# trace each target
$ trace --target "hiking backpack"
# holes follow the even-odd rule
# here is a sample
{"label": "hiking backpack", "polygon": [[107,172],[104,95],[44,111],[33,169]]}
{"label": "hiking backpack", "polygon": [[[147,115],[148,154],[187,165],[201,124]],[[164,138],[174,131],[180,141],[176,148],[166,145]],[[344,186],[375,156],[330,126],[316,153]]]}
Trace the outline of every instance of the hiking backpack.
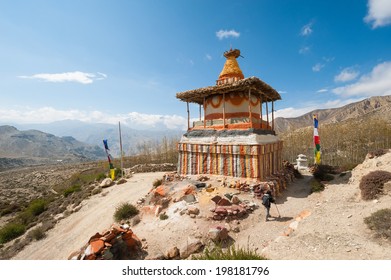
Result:
{"label": "hiking backpack", "polygon": [[265,194],[262,198],[262,204],[266,207],[270,207],[270,196],[267,194]]}

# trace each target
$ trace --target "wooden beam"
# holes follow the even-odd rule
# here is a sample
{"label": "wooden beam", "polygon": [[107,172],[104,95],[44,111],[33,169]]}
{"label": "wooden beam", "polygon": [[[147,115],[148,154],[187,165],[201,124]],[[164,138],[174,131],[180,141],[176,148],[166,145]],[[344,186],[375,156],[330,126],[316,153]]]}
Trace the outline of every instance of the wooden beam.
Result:
{"label": "wooden beam", "polygon": [[206,120],[205,115],[206,117],[205,110],[205,97],[203,97],[203,103],[204,117],[204,128],[206,128]]}
{"label": "wooden beam", "polygon": [[263,111],[262,113],[263,109],[262,111],[263,107],[263,103],[262,103],[263,101],[261,96],[260,99],[260,115],[261,129],[263,128]]}
{"label": "wooden beam", "polygon": [[274,101],[272,101],[272,129],[274,132]]}
{"label": "wooden beam", "polygon": [[249,88],[248,96],[248,100],[249,116],[249,121],[251,129],[253,127],[252,118],[251,102],[251,88]]}
{"label": "wooden beam", "polygon": [[267,122],[268,126],[269,124],[269,118],[268,111],[269,113],[268,108],[268,100],[266,100],[266,108]]}
{"label": "wooden beam", "polygon": [[224,130],[226,126],[225,109],[225,93],[223,93],[223,126]]}
{"label": "wooden beam", "polygon": [[187,100],[187,116],[188,116],[187,120],[188,126],[188,131],[190,128],[190,114],[189,107],[189,103]]}

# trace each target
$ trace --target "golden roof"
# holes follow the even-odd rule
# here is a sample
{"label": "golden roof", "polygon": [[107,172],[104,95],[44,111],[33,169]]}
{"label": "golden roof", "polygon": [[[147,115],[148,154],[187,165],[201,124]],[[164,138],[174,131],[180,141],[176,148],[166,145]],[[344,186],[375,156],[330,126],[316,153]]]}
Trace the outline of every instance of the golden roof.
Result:
{"label": "golden roof", "polygon": [[222,79],[232,77],[237,77],[241,79],[245,78],[242,72],[236,59],[236,58],[240,56],[240,50],[236,49],[232,50],[232,49],[229,51],[225,51],[224,55],[227,59],[223,68],[219,76],[219,80]]}

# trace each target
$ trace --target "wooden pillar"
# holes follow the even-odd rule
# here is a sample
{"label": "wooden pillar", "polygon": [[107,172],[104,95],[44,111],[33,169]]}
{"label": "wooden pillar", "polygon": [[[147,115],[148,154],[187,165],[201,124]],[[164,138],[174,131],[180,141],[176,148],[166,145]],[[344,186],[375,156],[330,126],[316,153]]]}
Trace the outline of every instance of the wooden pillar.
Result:
{"label": "wooden pillar", "polygon": [[252,121],[252,117],[251,102],[251,88],[249,88],[248,99],[249,104],[248,102],[249,114],[249,118],[250,128],[254,127],[253,126]]}
{"label": "wooden pillar", "polygon": [[205,115],[206,117],[205,110],[205,96],[203,99],[203,103],[204,117],[204,128],[206,128],[206,120]]}
{"label": "wooden pillar", "polygon": [[267,121],[267,125],[269,125],[269,121],[268,108],[268,100],[266,100],[266,111]]}
{"label": "wooden pillar", "polygon": [[272,101],[272,129],[274,132],[274,101]]}
{"label": "wooden pillar", "polygon": [[223,93],[223,126],[224,130],[226,126],[225,109],[225,93]]}
{"label": "wooden pillar", "polygon": [[199,121],[201,121],[201,104],[199,104]]}
{"label": "wooden pillar", "polygon": [[263,107],[263,101],[261,96],[260,98],[260,116],[261,128],[262,130],[263,122],[263,111],[262,113],[263,109],[262,111]]}
{"label": "wooden pillar", "polygon": [[188,127],[188,131],[190,128],[190,114],[189,107],[189,103],[187,100],[187,112],[188,120],[187,118]]}

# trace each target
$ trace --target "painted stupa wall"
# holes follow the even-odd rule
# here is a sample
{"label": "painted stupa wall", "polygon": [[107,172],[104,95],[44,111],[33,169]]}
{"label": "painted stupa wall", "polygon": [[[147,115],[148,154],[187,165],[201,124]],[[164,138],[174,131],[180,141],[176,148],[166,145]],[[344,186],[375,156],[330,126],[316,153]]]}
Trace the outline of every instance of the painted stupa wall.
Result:
{"label": "painted stupa wall", "polygon": [[253,133],[249,135],[243,135],[215,137],[183,137],[178,145],[179,158],[178,161],[178,173],[185,175],[208,174],[258,179],[263,180],[269,176],[278,172],[282,167],[282,147],[283,143],[275,135],[258,135]]}
{"label": "painted stupa wall", "polygon": [[[223,129],[225,128],[230,129],[253,128],[259,129],[264,128],[270,128],[269,124],[260,118],[260,99],[253,95],[248,96],[248,94],[242,93],[233,93],[235,92],[224,95],[215,95],[206,99],[204,105],[206,126],[215,128],[216,129]],[[194,129],[202,128],[204,122],[196,121],[195,124]],[[226,121],[222,121],[224,117]],[[225,127],[223,127],[223,123],[225,123]],[[250,104],[248,103],[250,98]]]}

